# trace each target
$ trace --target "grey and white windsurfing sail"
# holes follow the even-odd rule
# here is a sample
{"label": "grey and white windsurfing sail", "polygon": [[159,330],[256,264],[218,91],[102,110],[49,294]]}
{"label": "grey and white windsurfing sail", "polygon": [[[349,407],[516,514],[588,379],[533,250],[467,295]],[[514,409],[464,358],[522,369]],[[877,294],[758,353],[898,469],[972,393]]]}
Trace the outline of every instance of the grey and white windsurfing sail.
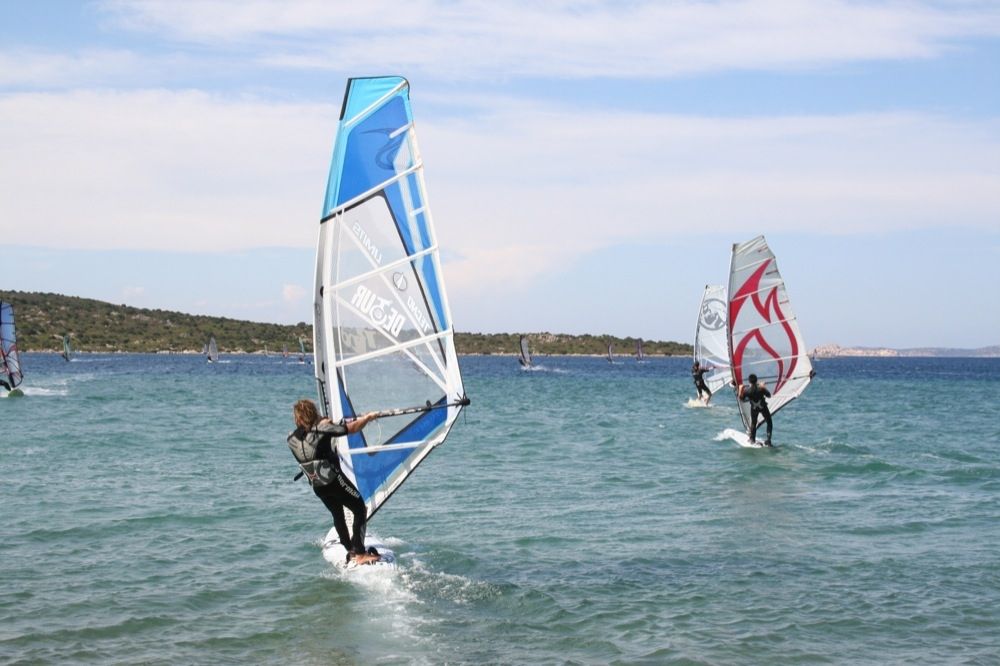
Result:
{"label": "grey and white windsurfing sail", "polygon": [[[745,382],[750,374],[755,374],[759,381],[765,382],[772,395],[767,402],[772,415],[801,394],[809,384],[814,372],[773,253],[762,235],[748,242],[733,244],[730,275],[727,326],[729,353],[733,376],[737,386]],[[750,428],[750,404],[737,401],[745,427]]]}
{"label": "grey and white windsurfing sail", "polygon": [[706,285],[699,309],[694,348],[694,361],[711,369],[703,376],[712,396],[722,388],[730,384],[733,376],[730,367],[727,328],[727,310],[726,287],[722,285]]}
{"label": "grey and white windsurfing sail", "polygon": [[207,345],[206,356],[207,354],[207,361],[213,363],[218,361],[219,355],[218,347],[214,336],[211,336],[209,341]]}
{"label": "grey and white windsurfing sail", "polygon": [[522,334],[519,341],[520,356],[519,359],[521,366],[526,367],[532,367],[532,361],[529,349],[527,337]]}
{"label": "grey and white windsurfing sail", "polygon": [[350,78],[341,111],[318,240],[314,302],[314,339],[315,371],[322,412],[334,421],[370,412],[406,411],[379,419],[363,431],[335,441],[342,469],[362,494],[371,518],[436,446],[444,442],[464,404],[468,404],[454,344],[454,329],[445,289],[410,104],[408,82],[402,77]]}
{"label": "grey and white windsurfing sail", "polygon": [[299,338],[300,354],[298,359],[300,363],[304,364],[306,360],[306,353],[305,346],[303,338]]}
{"label": "grey and white windsurfing sail", "polygon": [[64,360],[68,362],[71,358],[71,349],[69,337],[68,335],[64,335],[62,339],[63,347],[63,351],[61,355]]}
{"label": "grey and white windsurfing sail", "polygon": [[13,307],[9,302],[0,301],[0,378],[6,386],[6,390],[11,391],[21,384],[23,378],[22,367],[17,346]]}
{"label": "grey and white windsurfing sail", "polygon": [[606,359],[609,363],[613,363],[613,343],[609,343],[607,347],[607,354]]}
{"label": "grey and white windsurfing sail", "polygon": [[637,339],[636,343],[635,354],[637,361],[642,362],[645,358],[643,343],[643,339]]}

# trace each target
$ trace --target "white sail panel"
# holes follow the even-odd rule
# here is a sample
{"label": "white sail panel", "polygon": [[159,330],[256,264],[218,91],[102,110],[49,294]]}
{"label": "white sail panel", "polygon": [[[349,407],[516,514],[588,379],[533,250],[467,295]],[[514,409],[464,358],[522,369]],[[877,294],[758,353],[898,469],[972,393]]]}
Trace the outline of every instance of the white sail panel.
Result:
{"label": "white sail panel", "polygon": [[453,331],[426,194],[409,101],[409,84],[399,76],[349,80],[335,146],[317,249],[314,325],[315,370],[323,413],[335,421],[368,412],[424,407],[424,411],[382,418],[366,430],[337,442],[341,465],[364,497],[371,517],[428,453],[445,439],[460,410],[465,394],[453,341]]}
{"label": "white sail panel", "polygon": [[703,367],[707,366],[712,369],[703,376],[712,395],[722,388],[730,384],[733,375],[730,368],[727,329],[727,310],[726,287],[721,285],[706,285],[699,309],[694,348],[694,360]]}
{"label": "white sail panel", "polygon": [[[764,381],[773,396],[767,401],[772,415],[800,395],[809,384],[814,372],[774,256],[763,236],[733,246],[729,286],[728,337],[733,376],[738,386],[751,374],[757,375],[759,381]],[[744,423],[749,429],[749,408],[746,403],[739,403]]]}

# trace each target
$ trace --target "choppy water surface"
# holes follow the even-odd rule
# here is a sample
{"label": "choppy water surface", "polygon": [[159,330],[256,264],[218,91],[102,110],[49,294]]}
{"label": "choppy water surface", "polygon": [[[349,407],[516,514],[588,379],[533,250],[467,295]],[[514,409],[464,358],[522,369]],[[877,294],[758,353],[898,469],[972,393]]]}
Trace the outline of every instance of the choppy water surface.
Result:
{"label": "choppy water surface", "polygon": [[326,565],[317,546],[331,519],[304,484],[290,481],[297,470],[284,442],[294,399],[314,396],[311,367],[278,358],[231,356],[210,367],[199,357],[155,355],[80,355],[67,364],[56,355],[25,355],[26,398],[0,400],[0,663],[293,663],[297,664],[488,663],[746,663],[995,663],[1000,653],[1000,409],[1000,359],[879,359],[819,361],[817,379],[805,395],[775,417],[776,450],[747,450],[715,437],[740,421],[729,395],[707,410],[683,406],[693,392],[685,359],[620,360],[540,357],[540,369],[524,373],[513,358],[471,357],[462,360],[472,405],[443,445],[377,515],[370,529],[395,547],[402,565],[397,575],[345,575]]}

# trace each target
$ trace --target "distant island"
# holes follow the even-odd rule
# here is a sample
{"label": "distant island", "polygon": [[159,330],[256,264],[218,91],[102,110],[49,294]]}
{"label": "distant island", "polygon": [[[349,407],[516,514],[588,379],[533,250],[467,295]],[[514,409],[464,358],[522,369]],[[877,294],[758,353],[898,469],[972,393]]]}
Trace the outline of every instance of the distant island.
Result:
{"label": "distant island", "polygon": [[930,347],[924,348],[899,349],[870,347],[844,347],[834,344],[820,345],[813,349],[810,355],[816,358],[855,357],[977,357],[981,358],[992,357],[1000,357],[1000,345],[984,347],[975,349],[943,348]]}
{"label": "distant island", "polygon": [[[62,351],[62,336],[68,335],[74,351],[88,352],[199,353],[210,336],[214,336],[222,353],[248,353],[279,352],[286,347],[290,353],[298,353],[300,339],[304,340],[307,352],[312,352],[312,324],[302,322],[292,325],[262,323],[113,304],[102,301],[52,293],[0,291],[0,299],[14,304],[19,348],[23,351]],[[622,355],[634,354],[637,338],[605,335],[573,335],[542,333],[528,333],[532,354],[553,355],[605,355],[609,343]],[[455,336],[457,352],[461,354],[518,354],[520,334],[510,333],[491,334],[457,332]],[[690,356],[694,350],[689,343],[644,340],[645,355]]]}

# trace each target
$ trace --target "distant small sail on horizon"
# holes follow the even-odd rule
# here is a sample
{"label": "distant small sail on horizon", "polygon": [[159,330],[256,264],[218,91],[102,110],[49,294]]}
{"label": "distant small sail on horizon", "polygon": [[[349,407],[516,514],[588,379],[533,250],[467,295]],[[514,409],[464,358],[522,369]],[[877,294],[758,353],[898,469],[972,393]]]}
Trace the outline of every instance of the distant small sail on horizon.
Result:
{"label": "distant small sail on horizon", "polygon": [[440,254],[425,190],[422,161],[417,145],[407,82],[403,77],[350,78],[343,102],[317,244],[314,302],[314,336],[315,374],[322,413],[334,421],[372,411],[382,413],[377,426],[335,441],[341,469],[361,493],[371,519],[429,453],[446,439],[463,406],[468,404],[454,344],[454,329],[441,271]]}
{"label": "distant small sail on horizon", "polygon": [[729,347],[727,331],[727,296],[726,287],[722,285],[706,285],[699,309],[693,354],[693,361],[711,368],[704,376],[705,382],[712,395],[730,383],[732,379],[729,357]]}
{"label": "distant small sail on horizon", "polygon": [[532,367],[532,359],[529,350],[527,337],[523,335],[520,337],[519,344],[520,352],[519,363],[524,367]]}
{"label": "distant small sail on horizon", "polygon": [[306,361],[306,352],[304,343],[304,339],[300,337],[299,339],[300,351],[299,359],[299,363],[304,364]]}
{"label": "distant small sail on horizon", "polygon": [[606,360],[610,363],[614,363],[613,356],[613,343],[608,343]]}
{"label": "distant small sail on horizon", "polygon": [[282,349],[282,357],[284,358],[288,358],[289,354],[287,346],[287,344],[283,344]]}
{"label": "distant small sail on horizon", "polygon": [[13,395],[23,380],[22,368],[16,341],[16,335],[13,305],[7,302],[0,301],[0,362],[2,362],[2,383],[5,389]]}
{"label": "distant small sail on horizon", "polygon": [[643,343],[643,341],[641,338],[636,340],[636,349],[635,354],[637,362],[642,362],[645,358]]}
{"label": "distant small sail on horizon", "polygon": [[[728,346],[733,378],[738,388],[751,373],[767,384],[772,396],[767,401],[770,412],[774,414],[803,393],[814,375],[813,369],[773,253],[762,235],[749,241],[733,245],[730,274],[727,325]],[[751,426],[749,404],[737,400],[744,425],[748,432]]]}
{"label": "distant small sail on horizon", "polygon": [[61,355],[66,362],[70,361],[71,355],[71,350],[69,336],[65,334],[62,339],[63,347],[63,351]]}
{"label": "distant small sail on horizon", "polygon": [[207,353],[207,361],[211,363],[218,361],[219,357],[219,352],[215,337],[211,336],[207,346],[206,355]]}

